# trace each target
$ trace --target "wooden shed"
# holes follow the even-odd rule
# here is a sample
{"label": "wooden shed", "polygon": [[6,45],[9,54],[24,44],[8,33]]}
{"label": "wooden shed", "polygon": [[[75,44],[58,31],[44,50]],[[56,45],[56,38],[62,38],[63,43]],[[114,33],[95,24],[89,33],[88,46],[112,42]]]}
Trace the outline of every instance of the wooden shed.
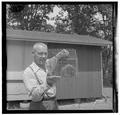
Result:
{"label": "wooden shed", "polygon": [[[30,99],[27,94],[25,87],[22,80],[22,74],[26,67],[30,65],[32,62],[32,55],[31,53],[33,44],[37,42],[42,42],[47,44],[49,49],[49,57],[50,57],[54,56],[57,52],[64,48],[68,49],[70,53],[69,57],[67,59],[63,59],[59,61],[55,71],[54,74],[57,75],[61,75],[62,79],[57,83],[57,99],[69,99],[84,98],[97,97],[101,97],[102,95],[103,81],[102,60],[101,46],[111,45],[112,43],[109,41],[104,40],[96,38],[91,36],[72,34],[65,34],[49,33],[32,31],[14,30],[7,30],[7,100],[9,101],[26,100],[30,100]],[[69,65],[70,71],[64,71]]]}

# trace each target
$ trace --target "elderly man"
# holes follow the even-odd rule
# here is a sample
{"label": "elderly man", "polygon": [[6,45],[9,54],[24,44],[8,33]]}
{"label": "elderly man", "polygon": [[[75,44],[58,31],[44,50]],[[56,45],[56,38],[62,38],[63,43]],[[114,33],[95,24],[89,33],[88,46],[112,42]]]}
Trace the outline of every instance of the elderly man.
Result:
{"label": "elderly man", "polygon": [[56,88],[54,79],[49,81],[48,76],[51,76],[53,71],[54,70],[58,60],[62,57],[70,55],[68,54],[70,53],[66,50],[65,49],[60,52],[55,56],[49,59],[47,59],[48,54],[48,50],[47,45],[46,45],[43,43],[36,43],[33,47],[33,52],[32,52],[34,60],[32,64],[28,67],[25,70],[23,74],[23,80],[29,95],[30,96],[32,101],[31,101],[29,109],[32,110],[57,110],[58,108],[56,98]]}

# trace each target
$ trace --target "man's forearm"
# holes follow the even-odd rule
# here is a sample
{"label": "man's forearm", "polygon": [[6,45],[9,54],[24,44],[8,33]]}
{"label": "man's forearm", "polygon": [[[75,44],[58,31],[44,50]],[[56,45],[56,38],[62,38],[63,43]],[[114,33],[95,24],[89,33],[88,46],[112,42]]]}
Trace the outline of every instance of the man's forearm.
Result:
{"label": "man's forearm", "polygon": [[38,85],[37,87],[33,87],[32,91],[31,89],[31,94],[30,95],[32,96],[32,100],[35,101],[40,101],[43,97],[43,95],[46,89],[43,87]]}

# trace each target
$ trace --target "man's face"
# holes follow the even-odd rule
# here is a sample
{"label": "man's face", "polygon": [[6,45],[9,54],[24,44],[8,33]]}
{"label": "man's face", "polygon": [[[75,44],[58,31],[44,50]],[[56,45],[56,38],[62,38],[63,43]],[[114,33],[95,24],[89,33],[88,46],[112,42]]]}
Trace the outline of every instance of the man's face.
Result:
{"label": "man's face", "polygon": [[41,46],[41,45],[37,47],[34,52],[34,60],[36,64],[40,65],[44,65],[46,61],[48,54],[48,52],[47,47]]}

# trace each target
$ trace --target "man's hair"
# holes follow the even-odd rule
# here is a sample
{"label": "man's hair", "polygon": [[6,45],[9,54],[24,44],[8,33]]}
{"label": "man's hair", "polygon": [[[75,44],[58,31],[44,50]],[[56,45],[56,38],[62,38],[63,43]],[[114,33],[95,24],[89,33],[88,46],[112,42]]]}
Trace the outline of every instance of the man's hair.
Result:
{"label": "man's hair", "polygon": [[39,46],[46,47],[48,49],[47,45],[44,43],[38,42],[40,43],[35,43],[33,46],[33,52],[36,51],[37,47]]}

